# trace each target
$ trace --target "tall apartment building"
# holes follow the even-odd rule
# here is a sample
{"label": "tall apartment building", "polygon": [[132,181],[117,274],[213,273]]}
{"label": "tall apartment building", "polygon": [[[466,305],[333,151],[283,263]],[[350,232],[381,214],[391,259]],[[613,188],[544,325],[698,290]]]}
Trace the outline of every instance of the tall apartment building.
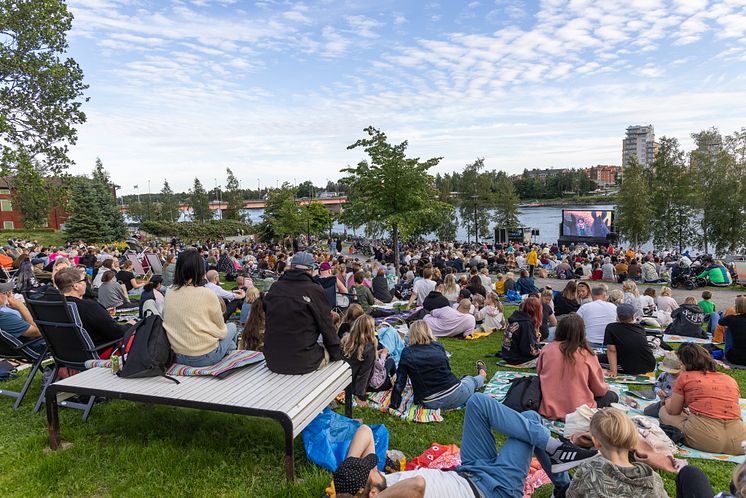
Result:
{"label": "tall apartment building", "polygon": [[631,157],[635,157],[638,163],[647,168],[651,167],[659,145],[655,141],[654,129],[652,125],[646,126],[631,126],[626,129],[626,137],[623,142],[622,168],[628,166]]}

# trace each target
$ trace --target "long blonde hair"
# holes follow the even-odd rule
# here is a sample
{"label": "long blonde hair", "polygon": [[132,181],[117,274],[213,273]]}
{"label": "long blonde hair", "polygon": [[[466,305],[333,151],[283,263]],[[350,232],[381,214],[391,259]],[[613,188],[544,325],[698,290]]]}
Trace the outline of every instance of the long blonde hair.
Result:
{"label": "long blonde hair", "polygon": [[457,283],[455,278],[453,274],[446,274],[444,282],[444,289],[446,293],[457,294],[459,293],[461,289]]}
{"label": "long blonde hair", "polygon": [[623,283],[623,290],[625,293],[628,292],[632,294],[636,297],[640,296],[638,288],[636,283],[632,280],[625,280]]}
{"label": "long blonde hair", "polygon": [[343,355],[348,358],[355,357],[358,361],[362,361],[365,350],[368,345],[372,344],[374,350],[377,349],[378,343],[375,333],[375,323],[373,318],[369,315],[362,315],[353,322],[350,332],[342,340],[341,345]]}

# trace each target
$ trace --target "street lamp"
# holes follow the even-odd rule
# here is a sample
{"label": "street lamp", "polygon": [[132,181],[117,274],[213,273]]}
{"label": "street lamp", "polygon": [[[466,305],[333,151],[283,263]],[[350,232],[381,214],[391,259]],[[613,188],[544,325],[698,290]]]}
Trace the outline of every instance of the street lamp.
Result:
{"label": "street lamp", "polygon": [[478,229],[477,208],[477,202],[478,196],[476,195],[472,195],[471,198],[473,200],[474,212],[474,227],[475,243],[478,244]]}

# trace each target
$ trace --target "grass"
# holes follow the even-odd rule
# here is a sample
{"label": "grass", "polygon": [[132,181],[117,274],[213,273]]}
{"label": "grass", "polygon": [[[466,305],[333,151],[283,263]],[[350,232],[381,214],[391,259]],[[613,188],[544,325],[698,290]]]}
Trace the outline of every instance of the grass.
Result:
{"label": "grass", "polygon": [[[62,440],[71,443],[71,448],[55,452],[47,451],[45,413],[33,414],[32,409],[40,388],[38,381],[19,410],[13,412],[10,398],[0,398],[0,497],[46,496],[185,496],[320,497],[330,480],[331,474],[308,462],[304,453],[301,438],[296,439],[296,458],[297,480],[292,484],[286,482],[283,469],[284,451],[282,431],[276,423],[262,419],[122,401],[114,401],[96,405],[87,424],[82,422],[79,411],[60,409]],[[415,424],[402,421],[370,409],[354,407],[353,417],[362,419],[367,423],[384,423],[390,432],[390,448],[402,450],[409,459],[419,455],[433,442],[460,444],[464,414],[462,410],[446,412],[444,422],[437,424]],[[442,339],[445,348],[452,353],[451,366],[457,375],[475,375],[474,361],[484,358],[491,377],[497,369],[494,360],[486,360],[485,355],[496,351],[500,346],[499,333],[474,341]],[[716,490],[726,490],[735,465],[721,462],[691,460],[706,472]],[[746,371],[728,370],[735,377],[743,391],[746,386]],[[674,496],[674,475],[662,473],[668,493]],[[22,376],[0,386],[18,390],[24,380]],[[535,496],[545,498],[551,496],[551,486],[544,486]]]}
{"label": "grass", "polygon": [[0,233],[0,237],[4,243],[10,238],[17,239],[35,241],[44,246],[60,246],[65,244],[66,240],[65,234],[61,231],[41,230],[37,231],[33,230],[2,230]]}

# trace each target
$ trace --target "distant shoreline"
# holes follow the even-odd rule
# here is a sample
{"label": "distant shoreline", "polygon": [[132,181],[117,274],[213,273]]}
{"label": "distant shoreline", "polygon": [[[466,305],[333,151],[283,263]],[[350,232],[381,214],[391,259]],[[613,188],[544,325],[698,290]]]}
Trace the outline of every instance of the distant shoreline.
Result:
{"label": "distant shoreline", "polygon": [[519,205],[520,208],[540,207],[561,207],[585,205],[616,205],[615,199],[612,197],[610,198],[574,199],[555,199],[539,200],[528,202],[521,202]]}

